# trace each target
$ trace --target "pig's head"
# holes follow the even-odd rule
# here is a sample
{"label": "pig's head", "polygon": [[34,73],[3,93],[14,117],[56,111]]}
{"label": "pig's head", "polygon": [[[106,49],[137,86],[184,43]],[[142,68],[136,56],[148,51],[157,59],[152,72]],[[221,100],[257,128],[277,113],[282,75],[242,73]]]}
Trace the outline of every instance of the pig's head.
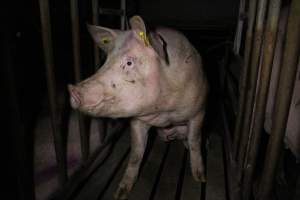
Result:
{"label": "pig's head", "polygon": [[164,49],[165,44],[161,36],[154,34],[147,34],[144,22],[139,16],[135,16],[130,19],[131,30],[126,31],[114,30],[97,26],[88,25],[88,29],[94,41],[100,48],[106,52],[107,58],[103,66],[92,76],[76,85],[69,85],[68,87],[70,94],[70,101],[72,107],[90,115],[116,118],[117,117],[128,117],[148,114],[154,111],[160,94],[161,66],[166,64],[166,55]]}

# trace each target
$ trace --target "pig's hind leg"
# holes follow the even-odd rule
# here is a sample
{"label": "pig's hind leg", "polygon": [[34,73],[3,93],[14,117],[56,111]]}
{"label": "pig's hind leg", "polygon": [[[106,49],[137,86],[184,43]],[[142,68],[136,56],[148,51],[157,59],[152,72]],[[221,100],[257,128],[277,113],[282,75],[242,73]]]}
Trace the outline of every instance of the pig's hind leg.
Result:
{"label": "pig's hind leg", "polygon": [[115,200],[116,199],[128,199],[128,196],[137,178],[140,166],[147,143],[148,135],[148,131],[150,127],[150,126],[138,120],[132,120],[131,123],[131,151],[130,153],[128,165],[121,181],[119,184],[119,186],[114,195]]}
{"label": "pig's hind leg", "polygon": [[205,169],[203,162],[201,150],[201,136],[202,130],[201,132],[203,121],[204,115],[204,111],[200,111],[196,116],[189,121],[188,126],[188,136],[187,141],[189,149],[190,154],[190,158],[192,174],[195,180],[197,181],[206,182]]}

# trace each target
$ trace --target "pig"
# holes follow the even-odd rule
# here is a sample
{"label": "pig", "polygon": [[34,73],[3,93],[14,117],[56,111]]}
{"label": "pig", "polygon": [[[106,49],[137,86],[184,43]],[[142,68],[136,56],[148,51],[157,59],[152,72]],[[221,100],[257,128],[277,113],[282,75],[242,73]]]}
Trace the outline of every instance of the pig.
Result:
{"label": "pig", "polygon": [[125,118],[130,118],[131,142],[131,150],[127,167],[124,174],[114,195],[115,199],[127,199],[137,178],[140,166],[146,146],[148,137],[148,131],[151,126],[158,128],[160,136],[167,141],[175,139],[180,139],[184,141],[189,151],[192,175],[196,181],[206,182],[205,171],[201,151],[201,130],[205,113],[205,106],[209,88],[207,79],[204,72],[200,55],[184,35],[172,29],[161,27],[151,31],[146,30],[146,26],[141,16],[133,16],[129,21],[131,30],[122,31],[88,24],[88,29],[94,41],[107,55],[105,63],[95,74],[74,86],[69,83],[68,88],[70,95],[70,103],[72,107],[88,115],[96,117]]}

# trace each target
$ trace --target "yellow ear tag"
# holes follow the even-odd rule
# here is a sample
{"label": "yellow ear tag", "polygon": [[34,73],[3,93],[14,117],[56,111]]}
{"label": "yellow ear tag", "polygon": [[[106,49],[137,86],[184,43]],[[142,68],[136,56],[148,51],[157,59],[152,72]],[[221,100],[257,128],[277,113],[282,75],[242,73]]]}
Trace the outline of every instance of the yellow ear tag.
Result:
{"label": "yellow ear tag", "polygon": [[101,40],[103,44],[107,44],[109,41],[109,39],[105,37],[101,39]]}
{"label": "yellow ear tag", "polygon": [[147,37],[144,33],[145,32],[140,31],[142,32],[139,32],[139,35],[144,42],[145,44],[145,46],[149,46],[149,41]]}

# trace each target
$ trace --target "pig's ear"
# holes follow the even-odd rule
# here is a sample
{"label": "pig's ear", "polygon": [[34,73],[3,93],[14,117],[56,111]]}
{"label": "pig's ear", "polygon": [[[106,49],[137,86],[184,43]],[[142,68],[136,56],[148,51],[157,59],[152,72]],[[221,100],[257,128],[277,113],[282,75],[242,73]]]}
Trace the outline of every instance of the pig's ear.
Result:
{"label": "pig's ear", "polygon": [[140,16],[134,16],[132,17],[131,17],[129,22],[131,27],[131,28],[145,44],[145,46],[147,46],[149,45],[149,41],[147,36],[147,32],[145,24],[143,20]]}
{"label": "pig's ear", "polygon": [[91,25],[87,24],[87,26],[88,30],[92,37],[94,41],[97,45],[99,47],[107,53],[111,51],[113,48],[115,44],[115,40],[117,36],[117,31],[107,28],[99,26]]}
{"label": "pig's ear", "polygon": [[[162,37],[157,33],[155,33],[151,32],[148,37],[145,24],[143,20],[140,16],[133,16],[130,20],[130,25],[132,30],[137,34],[140,39],[144,42],[145,46],[147,46],[151,45],[152,47],[157,53],[161,58],[165,60],[168,65],[169,61],[166,49],[166,44]],[[149,40],[150,38],[150,42]]]}
{"label": "pig's ear", "polygon": [[163,38],[159,33],[154,32],[150,32],[150,38],[149,36],[150,42],[150,43],[152,47],[161,58],[168,64],[169,64],[169,59],[167,51],[167,44]]}
{"label": "pig's ear", "polygon": [[137,32],[142,31],[146,33],[146,27],[144,22],[142,18],[141,17],[136,15],[136,16],[131,17],[129,22],[132,30],[136,31]]}

